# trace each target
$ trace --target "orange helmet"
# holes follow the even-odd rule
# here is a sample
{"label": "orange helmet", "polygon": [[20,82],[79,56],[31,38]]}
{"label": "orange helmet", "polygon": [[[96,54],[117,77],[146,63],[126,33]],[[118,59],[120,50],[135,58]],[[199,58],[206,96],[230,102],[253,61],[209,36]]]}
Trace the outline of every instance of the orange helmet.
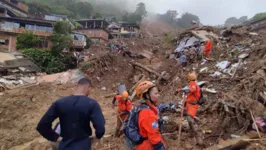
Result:
{"label": "orange helmet", "polygon": [[129,94],[127,93],[129,92],[125,91],[122,93],[122,99],[126,100],[127,99]]}
{"label": "orange helmet", "polygon": [[189,73],[187,77],[189,81],[192,81],[197,79],[197,75],[194,73]]}
{"label": "orange helmet", "polygon": [[140,83],[136,88],[136,97],[137,95],[138,99],[142,99],[144,93],[148,92],[149,89],[156,86],[155,84],[149,81],[144,81]]}

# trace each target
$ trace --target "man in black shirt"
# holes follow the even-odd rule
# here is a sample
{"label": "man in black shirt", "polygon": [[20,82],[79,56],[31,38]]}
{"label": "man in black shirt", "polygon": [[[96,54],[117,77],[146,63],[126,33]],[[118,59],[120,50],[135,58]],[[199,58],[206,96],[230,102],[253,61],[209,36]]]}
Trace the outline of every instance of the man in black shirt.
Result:
{"label": "man in black shirt", "polygon": [[[45,138],[50,141],[55,142],[60,142],[59,150],[91,150],[91,142],[88,137],[92,135],[92,131],[90,125],[91,121],[95,130],[95,134],[98,139],[102,138],[105,132],[105,120],[98,102],[92,99],[87,97],[89,94],[91,83],[89,79],[84,78],[79,80],[75,94],[67,97],[62,98],[58,100],[54,103],[52,105],[42,118],[39,123],[37,127],[38,132]],[[52,122],[58,117],[60,121],[61,132],[60,137],[52,128]]]}

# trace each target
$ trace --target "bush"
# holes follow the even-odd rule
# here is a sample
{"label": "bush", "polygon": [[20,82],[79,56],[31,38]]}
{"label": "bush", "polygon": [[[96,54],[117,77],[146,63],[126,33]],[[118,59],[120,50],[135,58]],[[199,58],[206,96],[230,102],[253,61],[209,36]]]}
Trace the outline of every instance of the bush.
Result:
{"label": "bush", "polygon": [[16,48],[20,50],[23,49],[37,47],[37,46],[40,42],[40,38],[32,33],[33,32],[26,32],[24,33],[19,35],[17,38]]}
{"label": "bush", "polygon": [[66,55],[53,55],[50,51],[46,51],[39,49],[33,48],[29,48],[31,49],[24,49],[22,52],[23,54],[31,59],[37,64],[42,67],[42,71],[44,71],[49,74],[52,73],[56,73],[64,71],[68,69],[74,68],[76,65],[74,60],[73,62],[73,57]]}

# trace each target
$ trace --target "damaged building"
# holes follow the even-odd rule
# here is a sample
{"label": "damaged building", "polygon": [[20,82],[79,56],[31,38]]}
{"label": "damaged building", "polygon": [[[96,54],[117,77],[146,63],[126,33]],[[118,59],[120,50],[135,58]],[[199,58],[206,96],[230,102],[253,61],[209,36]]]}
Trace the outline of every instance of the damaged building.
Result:
{"label": "damaged building", "polygon": [[126,38],[137,37],[140,33],[140,27],[135,23],[113,23],[108,26],[108,29],[113,38]]}
{"label": "damaged building", "polygon": [[88,38],[90,38],[94,41],[104,42],[108,41],[109,37],[109,30],[108,32],[107,28],[109,24],[109,23],[103,19],[85,19],[81,20],[75,21],[82,25],[82,27],[78,27],[77,32],[85,34]]}

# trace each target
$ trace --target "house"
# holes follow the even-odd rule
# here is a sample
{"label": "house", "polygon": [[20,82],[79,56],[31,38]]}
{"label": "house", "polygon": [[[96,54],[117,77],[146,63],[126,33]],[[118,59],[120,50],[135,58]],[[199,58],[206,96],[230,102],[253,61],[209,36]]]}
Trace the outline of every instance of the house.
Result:
{"label": "house", "polygon": [[52,33],[53,29],[52,22],[43,20],[39,20],[35,19],[20,17],[0,17],[0,49],[5,49],[11,51],[17,51],[16,46],[17,36],[28,31],[30,31],[34,34],[42,38],[40,43],[39,46],[41,48],[47,49],[51,47],[51,43],[49,39]]}
{"label": "house", "polygon": [[138,35],[140,32],[140,28],[137,24],[131,23],[132,24],[128,23],[121,23],[115,24],[117,23],[113,23],[108,26],[108,29],[113,38],[125,38],[134,37],[138,36]]}
{"label": "house", "polygon": [[81,20],[75,21],[82,25],[82,27],[77,27],[79,28],[75,31],[77,32],[85,34],[89,39],[90,37],[93,41],[97,41],[102,42],[108,41],[109,37],[109,33],[107,29],[109,23],[103,19],[83,19],[85,20]]}
{"label": "house", "polygon": [[0,16],[7,17],[27,17],[28,15],[28,6],[24,4],[18,0],[0,0],[0,6],[1,10],[0,12]]}
{"label": "house", "polygon": [[73,39],[73,43],[72,41],[73,45],[73,48],[78,49],[84,49],[87,45],[87,36],[85,34],[77,32],[73,31],[75,32],[72,32],[71,36]]}
{"label": "house", "polygon": [[120,38],[121,26],[120,25],[115,23],[111,23],[108,27],[108,30],[113,38]]}
{"label": "house", "polygon": [[121,23],[121,29],[120,36],[125,38],[130,37],[134,37],[138,36],[138,35],[140,32],[140,28],[137,24],[133,23]]}
{"label": "house", "polygon": [[264,18],[250,22],[249,21],[248,26],[250,26],[250,30],[254,32],[259,32],[266,33],[266,17],[264,17]]}

